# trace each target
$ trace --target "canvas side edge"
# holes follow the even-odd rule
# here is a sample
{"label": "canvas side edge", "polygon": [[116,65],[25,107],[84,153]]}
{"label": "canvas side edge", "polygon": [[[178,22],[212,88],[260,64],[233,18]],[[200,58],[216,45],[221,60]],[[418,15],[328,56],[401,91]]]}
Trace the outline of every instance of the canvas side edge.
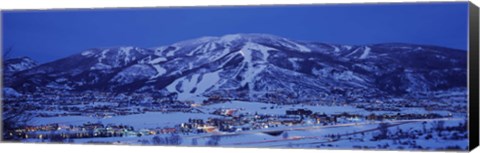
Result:
{"label": "canvas side edge", "polygon": [[468,120],[469,126],[468,124],[469,132],[469,149],[470,151],[476,148],[479,144],[479,130],[480,132],[479,123],[479,116],[480,118],[479,109],[480,111],[479,102],[479,9],[476,5],[469,1],[468,32],[468,78],[468,91],[469,111]]}

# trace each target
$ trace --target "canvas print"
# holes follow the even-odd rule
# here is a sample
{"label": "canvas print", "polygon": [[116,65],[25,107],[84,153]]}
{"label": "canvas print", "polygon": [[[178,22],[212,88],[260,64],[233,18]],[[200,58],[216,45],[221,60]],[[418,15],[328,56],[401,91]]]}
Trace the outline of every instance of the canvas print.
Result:
{"label": "canvas print", "polygon": [[468,2],[463,2],[440,3],[353,4],[189,7],[34,10],[11,10],[2,12],[2,80],[2,137],[5,142],[44,143],[154,145],[277,148],[416,150],[468,150],[467,109],[467,76]]}

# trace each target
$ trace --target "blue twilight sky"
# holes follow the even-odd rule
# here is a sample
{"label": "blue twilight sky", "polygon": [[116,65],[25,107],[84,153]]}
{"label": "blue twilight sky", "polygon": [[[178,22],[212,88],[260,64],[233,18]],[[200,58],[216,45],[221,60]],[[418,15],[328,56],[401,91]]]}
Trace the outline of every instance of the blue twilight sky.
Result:
{"label": "blue twilight sky", "polygon": [[218,36],[235,33],[267,33],[296,40],[315,41],[342,44],[366,44],[392,42],[397,42],[436,45],[466,50],[467,44],[468,4],[464,2],[450,3],[382,4],[315,5],[289,6],[254,6],[232,7],[200,7],[124,9],[102,9],[31,11],[2,11],[2,28],[3,42],[2,50],[12,46],[14,51],[12,57],[21,56],[28,56],[40,62],[47,62],[74,54],[90,48],[101,47],[135,46],[142,47],[155,47],[170,44],[178,41],[205,36]]}

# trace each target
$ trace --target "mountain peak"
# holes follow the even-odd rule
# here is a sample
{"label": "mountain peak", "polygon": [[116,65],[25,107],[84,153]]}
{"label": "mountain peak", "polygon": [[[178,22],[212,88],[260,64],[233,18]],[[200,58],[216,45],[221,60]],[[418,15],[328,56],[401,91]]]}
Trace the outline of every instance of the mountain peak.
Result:
{"label": "mountain peak", "polygon": [[258,39],[262,39],[277,40],[282,40],[287,39],[281,37],[269,34],[255,33],[239,33],[235,34],[230,34],[224,35],[220,37],[220,40],[227,41],[244,40],[250,41]]}
{"label": "mountain peak", "polygon": [[239,42],[255,41],[264,40],[286,40],[286,38],[284,38],[277,36],[269,34],[255,33],[237,33],[235,34],[228,34],[220,36],[208,36],[191,39],[185,41],[181,41],[173,44],[172,46],[176,46],[195,45],[202,44],[212,42],[226,43]]}

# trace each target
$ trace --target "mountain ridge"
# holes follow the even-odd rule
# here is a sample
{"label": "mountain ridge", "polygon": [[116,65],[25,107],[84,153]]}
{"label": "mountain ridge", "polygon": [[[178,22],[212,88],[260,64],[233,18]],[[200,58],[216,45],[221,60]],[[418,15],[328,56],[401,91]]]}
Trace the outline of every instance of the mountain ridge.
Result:
{"label": "mountain ridge", "polygon": [[219,37],[205,37],[183,41],[165,46],[153,48],[125,47],[101,49],[90,49],[74,55],[30,68],[13,74],[17,79],[6,82],[6,85],[22,93],[34,92],[40,90],[86,91],[90,90],[115,93],[152,92],[164,96],[174,94],[181,100],[200,100],[213,95],[220,95],[231,98],[270,102],[272,99],[293,100],[321,99],[333,95],[344,95],[354,93],[358,95],[392,95],[396,96],[409,95],[419,92],[428,92],[461,88],[466,88],[466,81],[455,79],[466,77],[466,52],[459,50],[436,46],[388,43],[368,45],[338,45],[316,42],[296,41],[268,34],[233,34]]}

